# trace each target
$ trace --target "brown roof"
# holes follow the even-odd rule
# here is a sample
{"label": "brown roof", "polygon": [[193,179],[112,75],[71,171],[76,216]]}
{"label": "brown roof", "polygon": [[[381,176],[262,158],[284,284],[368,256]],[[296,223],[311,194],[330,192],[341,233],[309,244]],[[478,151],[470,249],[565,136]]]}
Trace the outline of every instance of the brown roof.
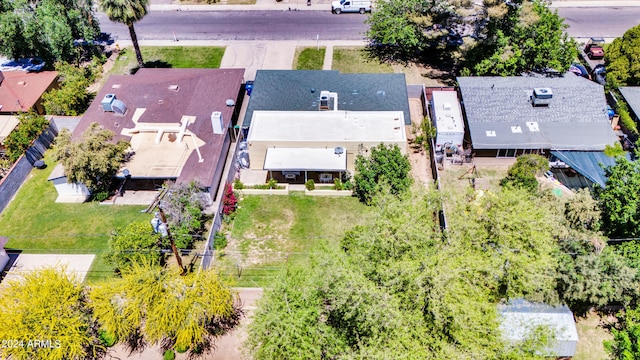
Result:
{"label": "brown roof", "polygon": [[32,108],[55,81],[58,75],[57,71],[48,71],[33,73],[18,71],[1,72],[4,78],[0,83],[0,112],[5,113],[14,113],[23,111],[27,111]]}
{"label": "brown roof", "polygon": [[[192,151],[179,173],[178,181],[182,182],[197,181],[206,186],[212,184],[216,166],[221,153],[226,132],[232,119],[234,108],[226,105],[227,98],[237,101],[243,81],[244,69],[152,69],[142,68],[134,75],[120,75],[110,76],[74,131],[74,138],[79,138],[91,123],[96,122],[116,133],[115,141],[122,139],[130,141],[131,137],[122,129],[134,129],[136,125],[132,118],[137,109],[146,109],[136,122],[144,124],[179,124],[183,116],[192,116],[196,119],[187,126],[187,130],[205,143],[198,148],[204,161],[200,163],[197,152]],[[127,110],[124,116],[104,111],[101,102],[107,94],[113,94],[126,105]],[[215,111],[221,112],[224,124],[225,133],[221,135],[214,135],[211,122],[211,114]],[[134,157],[155,158],[141,152],[156,152],[158,144],[151,143],[142,148],[138,148]],[[158,159],[158,164],[149,164],[149,169],[155,166],[162,166],[162,159]],[[189,141],[186,146],[191,147],[193,142]],[[166,144],[164,135],[161,144]],[[133,169],[131,175],[136,178]]]}

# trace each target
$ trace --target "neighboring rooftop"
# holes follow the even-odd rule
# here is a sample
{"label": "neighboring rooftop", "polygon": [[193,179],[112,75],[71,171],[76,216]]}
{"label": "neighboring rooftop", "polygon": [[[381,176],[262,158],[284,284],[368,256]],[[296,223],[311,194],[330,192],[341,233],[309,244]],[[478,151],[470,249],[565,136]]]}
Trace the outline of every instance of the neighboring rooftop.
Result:
{"label": "neighboring rooftop", "polygon": [[632,87],[628,86],[624,86],[618,88],[625,100],[629,105],[631,109],[636,115],[636,116],[640,117],[640,87],[634,86]]}
{"label": "neighboring rooftop", "polygon": [[573,314],[567,306],[551,306],[546,304],[536,303],[532,303],[522,299],[516,299],[511,301],[507,304],[498,306],[499,313],[502,317],[500,327],[503,337],[510,341],[523,341],[527,339],[538,326],[547,326],[554,332],[555,338],[555,343],[550,345],[545,351],[546,355],[557,357],[571,357],[575,355],[576,348],[578,340],[578,335]]}
{"label": "neighboring rooftop", "polygon": [[[472,142],[475,149],[541,149],[564,150],[604,150],[605,146],[615,143],[618,139],[612,129],[608,118],[603,86],[570,73],[561,78],[519,76],[515,77],[461,77],[457,78],[459,84]],[[535,98],[533,89],[537,90],[539,103],[536,107],[531,103]]]}
{"label": "neighboring rooftop", "polygon": [[328,91],[338,93],[338,110],[363,111],[403,111],[405,124],[410,124],[410,118],[406,84],[404,74],[342,74],[337,71],[319,70],[258,70],[254,82],[250,100],[243,124],[244,127],[250,127],[253,111],[260,110],[293,111],[319,111],[319,99],[321,91]]}
{"label": "neighboring rooftop", "polygon": [[0,113],[10,114],[30,110],[40,99],[43,93],[53,86],[58,76],[57,71],[32,72],[14,71],[4,72],[0,71]]}
{"label": "neighboring rooftop", "polygon": [[330,142],[373,142],[406,141],[403,111],[348,111],[340,110],[336,111],[254,111],[248,137],[248,141],[271,141]]}
{"label": "neighboring rooftop", "polygon": [[434,115],[436,116],[435,123],[438,132],[464,132],[464,124],[459,102],[456,91],[433,91],[432,94]]}
{"label": "neighboring rooftop", "polygon": [[[134,75],[110,76],[74,131],[74,138],[79,138],[91,123],[96,122],[118,134],[114,140],[124,139],[130,142],[135,155],[125,166],[134,178],[175,178],[183,182],[197,181],[205,185],[212,183],[217,162],[222,150],[226,131],[229,127],[235,108],[226,104],[228,98],[236,102],[243,80],[244,69],[152,69],[142,68]],[[214,134],[212,123],[212,112],[220,112],[222,116],[221,134]],[[116,106],[127,108],[123,116],[115,112],[105,111],[105,103],[113,104],[115,110],[117,100],[122,101]],[[109,102],[104,99],[114,99]]]}

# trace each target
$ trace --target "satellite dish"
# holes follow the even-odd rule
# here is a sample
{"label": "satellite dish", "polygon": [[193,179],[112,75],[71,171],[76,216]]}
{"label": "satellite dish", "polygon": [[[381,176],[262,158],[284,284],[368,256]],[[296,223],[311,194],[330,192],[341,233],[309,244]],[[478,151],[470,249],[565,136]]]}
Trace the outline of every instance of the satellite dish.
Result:
{"label": "satellite dish", "polygon": [[227,99],[226,101],[226,105],[230,107],[235,105],[235,101],[232,99]]}
{"label": "satellite dish", "polygon": [[342,147],[335,147],[334,150],[334,154],[338,154],[339,155],[344,153],[344,148]]}

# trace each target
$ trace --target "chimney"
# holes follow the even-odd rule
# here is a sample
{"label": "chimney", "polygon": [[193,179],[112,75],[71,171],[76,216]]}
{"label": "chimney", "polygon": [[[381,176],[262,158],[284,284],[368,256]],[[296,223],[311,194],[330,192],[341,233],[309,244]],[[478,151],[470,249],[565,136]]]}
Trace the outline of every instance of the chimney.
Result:
{"label": "chimney", "polygon": [[211,115],[211,119],[213,132],[215,134],[223,134],[223,122],[222,113],[217,111],[213,111]]}

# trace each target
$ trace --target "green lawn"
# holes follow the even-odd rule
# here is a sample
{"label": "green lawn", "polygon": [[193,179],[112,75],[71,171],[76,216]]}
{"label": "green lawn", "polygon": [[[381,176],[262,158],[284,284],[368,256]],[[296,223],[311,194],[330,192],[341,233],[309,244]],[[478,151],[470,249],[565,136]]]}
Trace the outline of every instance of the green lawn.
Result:
{"label": "green lawn", "polygon": [[306,196],[301,192],[295,192],[288,196],[244,195],[234,221],[227,229],[229,242],[227,248],[219,252],[217,261],[223,274],[232,276],[238,286],[261,287],[268,287],[272,277],[285,267],[288,262],[305,261],[314,245],[322,241],[339,242],[345,231],[359,224],[366,224],[370,219],[368,215],[372,209],[362,205],[355,197],[330,197]]}
{"label": "green lawn", "polygon": [[108,242],[111,231],[134,221],[150,219],[152,215],[139,212],[145,207],[139,206],[131,206],[103,205],[93,202],[78,204],[63,204],[55,203],[57,192],[52,184],[46,180],[55,166],[49,159],[45,159],[47,166],[45,170],[34,169],[13,200],[0,216],[0,235],[8,237],[7,249],[20,250],[25,253],[95,253],[97,256],[87,277],[90,282],[113,276],[113,268],[103,262],[102,253],[108,249]]}
{"label": "green lawn", "polygon": [[[223,56],[225,51],[225,47],[197,47],[171,46],[169,47],[141,47],[142,56],[145,63],[145,67],[154,68],[219,68]],[[137,70],[137,62],[135,54],[132,47],[122,49],[120,54],[113,67],[108,74],[113,75],[119,74],[124,75],[129,74]]]}
{"label": "green lawn", "polygon": [[334,47],[332,67],[333,70],[338,70],[342,73],[394,73],[393,68],[388,64],[384,64],[380,63],[376,60],[368,59],[363,47]]}
{"label": "green lawn", "polygon": [[316,48],[312,48],[298,47],[295,52],[293,68],[296,70],[322,70],[326,51],[325,47]]}

